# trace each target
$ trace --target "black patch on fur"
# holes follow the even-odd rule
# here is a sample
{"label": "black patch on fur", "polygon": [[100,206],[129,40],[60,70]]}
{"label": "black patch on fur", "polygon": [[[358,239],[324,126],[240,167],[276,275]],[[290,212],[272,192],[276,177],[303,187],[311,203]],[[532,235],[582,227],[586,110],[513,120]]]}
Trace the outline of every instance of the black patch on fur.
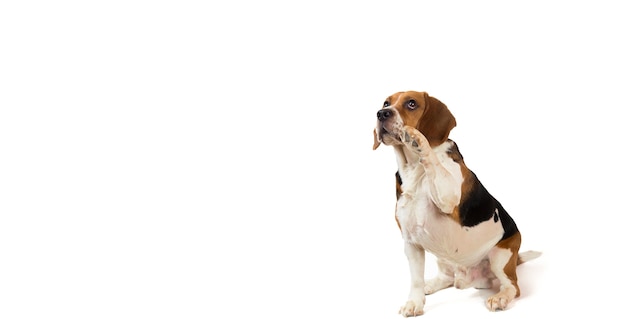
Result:
{"label": "black patch on fur", "polygon": [[452,145],[448,148],[447,153],[450,158],[455,162],[458,163],[463,161],[463,157],[460,152],[458,148],[458,146],[453,140],[449,139],[447,140],[450,142],[452,142]]}
{"label": "black patch on fur", "polygon": [[502,239],[506,239],[512,236],[516,233],[519,232],[517,227],[513,219],[504,209],[499,202],[496,201],[499,207],[499,211],[498,213],[499,215],[505,232],[504,233]]}
{"label": "black patch on fur", "polygon": [[498,214],[498,212],[494,212],[494,223],[497,223],[499,219]]}
{"label": "black patch on fur", "polygon": [[[504,230],[503,240],[515,234],[518,230],[516,224],[499,202],[492,196],[472,172],[471,177],[475,184],[472,190],[461,204],[459,207],[459,215],[462,226],[472,227],[494,218],[496,223],[499,215],[499,217],[502,223]],[[494,214],[497,208],[499,214]]]}
{"label": "black patch on fur", "polygon": [[401,195],[401,190],[400,186],[402,185],[402,180],[400,176],[399,172],[398,170],[395,174],[396,180],[396,197],[398,200]]}

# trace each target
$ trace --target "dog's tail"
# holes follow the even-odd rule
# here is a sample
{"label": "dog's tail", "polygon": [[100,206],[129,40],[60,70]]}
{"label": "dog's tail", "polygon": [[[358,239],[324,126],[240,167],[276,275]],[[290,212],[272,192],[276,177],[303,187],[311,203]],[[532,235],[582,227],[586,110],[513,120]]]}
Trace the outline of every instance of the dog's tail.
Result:
{"label": "dog's tail", "polygon": [[519,265],[523,263],[534,259],[539,257],[543,253],[536,251],[534,251],[530,250],[519,254],[518,256],[517,263]]}

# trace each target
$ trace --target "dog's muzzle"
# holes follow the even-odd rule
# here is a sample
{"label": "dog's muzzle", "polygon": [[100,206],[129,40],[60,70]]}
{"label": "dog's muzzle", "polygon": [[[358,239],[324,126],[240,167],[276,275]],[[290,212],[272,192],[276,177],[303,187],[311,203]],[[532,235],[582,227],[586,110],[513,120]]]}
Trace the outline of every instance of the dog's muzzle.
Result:
{"label": "dog's muzzle", "polygon": [[378,141],[384,144],[389,145],[396,144],[399,140],[398,136],[399,132],[400,123],[398,123],[398,118],[396,113],[394,109],[390,108],[384,108],[377,111],[377,120],[376,134]]}
{"label": "dog's muzzle", "polygon": [[395,112],[392,108],[384,108],[377,111],[378,126],[380,134],[386,134],[388,133],[393,135],[397,135],[397,131],[398,125]]}

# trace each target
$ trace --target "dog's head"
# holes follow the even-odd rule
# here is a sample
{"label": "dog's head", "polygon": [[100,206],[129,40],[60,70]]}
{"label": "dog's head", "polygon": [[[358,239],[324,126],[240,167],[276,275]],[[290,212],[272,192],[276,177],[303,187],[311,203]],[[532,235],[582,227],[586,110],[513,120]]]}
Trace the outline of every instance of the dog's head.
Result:
{"label": "dog's head", "polygon": [[374,130],[374,151],[382,143],[386,145],[401,145],[400,134],[405,125],[411,126],[417,128],[428,140],[431,146],[436,146],[441,144],[447,140],[450,132],[456,125],[456,121],[453,115],[443,103],[437,99],[430,96],[425,92],[408,91],[406,92],[399,92],[390,96],[384,101],[383,106],[377,113],[377,124]]}

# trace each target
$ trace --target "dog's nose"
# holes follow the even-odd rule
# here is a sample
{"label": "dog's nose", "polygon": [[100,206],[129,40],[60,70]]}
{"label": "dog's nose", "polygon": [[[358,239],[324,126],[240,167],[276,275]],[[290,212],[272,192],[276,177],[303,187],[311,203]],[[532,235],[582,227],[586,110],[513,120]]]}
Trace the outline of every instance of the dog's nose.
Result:
{"label": "dog's nose", "polygon": [[391,117],[392,113],[390,110],[386,109],[382,109],[377,112],[377,117],[379,121],[383,121]]}

